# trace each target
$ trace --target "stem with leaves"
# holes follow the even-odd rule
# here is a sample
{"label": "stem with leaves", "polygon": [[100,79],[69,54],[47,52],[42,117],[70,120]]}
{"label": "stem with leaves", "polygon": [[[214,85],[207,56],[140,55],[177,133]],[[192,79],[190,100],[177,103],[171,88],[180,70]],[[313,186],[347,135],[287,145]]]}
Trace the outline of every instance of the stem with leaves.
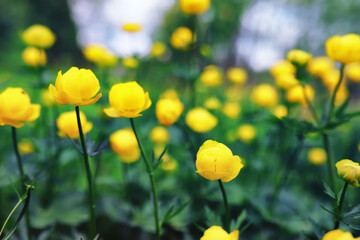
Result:
{"label": "stem with leaves", "polygon": [[226,192],[223,184],[221,180],[219,178],[218,182],[222,193],[224,205],[225,211],[225,230],[229,232],[230,230],[230,214],[228,202]]}
{"label": "stem with leaves", "polygon": [[338,229],[340,224],[341,214],[343,204],[345,197],[346,191],[349,184],[346,181],[342,190],[341,196],[339,202],[337,202],[338,206],[337,204],[337,211],[338,217],[336,217],[335,222],[334,229]]}

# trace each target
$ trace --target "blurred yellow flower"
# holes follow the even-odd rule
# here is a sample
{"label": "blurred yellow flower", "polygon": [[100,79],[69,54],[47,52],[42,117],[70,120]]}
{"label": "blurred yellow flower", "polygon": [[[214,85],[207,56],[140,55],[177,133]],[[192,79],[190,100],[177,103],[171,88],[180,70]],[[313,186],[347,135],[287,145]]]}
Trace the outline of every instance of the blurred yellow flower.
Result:
{"label": "blurred yellow flower", "polygon": [[257,131],[255,127],[252,125],[248,124],[244,124],[244,125],[239,126],[237,130],[237,137],[242,141],[246,143],[248,143],[252,141],[256,136],[257,135]]}
{"label": "blurred yellow flower", "polygon": [[173,47],[178,49],[185,48],[189,45],[191,44],[194,39],[193,34],[189,28],[183,27],[178,27],[172,34],[170,40],[170,42]]}
{"label": "blurred yellow flower", "polygon": [[41,25],[39,24],[35,24],[26,29],[22,34],[22,38],[24,42],[28,45],[30,45],[42,48],[50,48],[54,43],[56,39],[56,37],[52,31],[46,26]]}
{"label": "blurred yellow flower", "polygon": [[18,149],[21,155],[22,154],[30,154],[34,152],[34,146],[30,140],[28,139],[22,139],[18,144]]}
{"label": "blurred yellow flower", "polygon": [[184,107],[182,103],[179,99],[167,98],[161,98],[156,104],[156,116],[160,124],[164,125],[165,126],[170,126],[176,122],[182,113],[184,109]]}
{"label": "blurred yellow flower", "polygon": [[197,173],[203,177],[209,180],[217,180],[221,179],[222,182],[228,182],[234,179],[238,175],[240,171],[244,166],[239,156],[233,154],[229,148],[223,144],[212,140],[206,140],[203,144],[199,149],[196,158],[196,165]]}
{"label": "blurred yellow flower", "polygon": [[200,107],[198,107],[190,110],[187,114],[185,119],[186,123],[193,131],[202,133],[210,131],[217,125],[218,121],[219,120],[215,117],[205,109]]}
{"label": "blurred yellow flower", "polygon": [[360,36],[357,34],[350,33],[343,36],[336,35],[329,38],[325,43],[326,52],[329,57],[334,60],[346,64],[360,61]]}
{"label": "blurred yellow flower", "polygon": [[92,62],[99,66],[104,67],[108,67],[113,66],[117,63],[118,59],[117,57],[104,47],[101,45],[96,44],[92,44],[87,46],[83,49],[83,53],[85,57],[88,61]]}
{"label": "blurred yellow flower", "polygon": [[139,62],[136,58],[132,57],[125,57],[127,58],[123,58],[122,61],[123,66],[127,68],[133,69],[138,67],[139,63]]}
{"label": "blurred yellow flower", "polygon": [[347,65],[345,69],[345,73],[348,79],[353,82],[356,83],[360,83],[360,63],[358,62],[356,63],[352,63]]}
{"label": "blurred yellow flower", "polygon": [[47,57],[45,52],[43,49],[39,49],[35,47],[27,47],[22,53],[22,60],[23,60],[25,64],[35,67],[42,66],[46,65],[47,61]]}
{"label": "blurred yellow flower", "polygon": [[222,110],[224,114],[228,117],[232,119],[237,119],[241,111],[241,107],[239,103],[237,102],[227,102],[225,103],[224,104]]}
{"label": "blurred yellow flower", "polygon": [[288,115],[288,111],[286,106],[282,105],[279,105],[275,107],[273,111],[273,113],[276,117],[280,119]]}
{"label": "blurred yellow flower", "polygon": [[329,58],[325,56],[320,56],[312,59],[308,62],[307,69],[309,73],[318,77],[320,77],[327,73],[330,70],[335,68],[335,63]]}
{"label": "blurred yellow flower", "polygon": [[333,90],[336,86],[339,81],[340,75],[340,70],[333,68],[334,69],[330,69],[325,73],[321,76],[321,80],[324,86],[326,86],[328,89]]}
{"label": "blurred yellow flower", "polygon": [[[307,102],[304,94],[304,90],[302,86],[300,85],[298,85],[290,89],[286,92],[286,97],[287,101],[294,103],[300,103],[303,105],[307,105]],[[315,96],[315,91],[310,85],[306,85],[305,88],[305,92],[307,99],[311,102],[312,102]]]}
{"label": "blurred yellow flower", "polygon": [[188,14],[202,14],[207,11],[210,7],[210,0],[180,0],[180,8],[183,13]]}
{"label": "blurred yellow flower", "polygon": [[112,149],[118,156],[123,162],[130,163],[134,162],[138,160],[140,156],[140,151],[136,137],[133,131],[129,128],[125,128],[117,131],[110,135],[109,141]]}
{"label": "blurred yellow flower", "polygon": [[58,74],[54,87],[51,83],[48,89],[56,102],[63,105],[68,104],[75,104],[75,106],[88,105],[95,104],[102,95],[100,92],[94,99],[93,97],[99,92],[100,88],[99,81],[91,70],[85,69],[79,69],[76,67],[71,67],[63,76],[60,70]]}
{"label": "blurred yellow flower", "polygon": [[55,102],[54,99],[51,94],[49,90],[47,89],[43,89],[41,92],[41,99],[44,106],[51,107],[49,106],[54,106]]}
{"label": "blurred yellow flower", "polygon": [[126,23],[122,25],[122,27],[123,31],[132,33],[141,31],[142,30],[142,26],[140,24],[134,23]]}
{"label": "blurred yellow flower", "polygon": [[279,61],[274,65],[270,68],[270,72],[273,77],[275,78],[280,75],[285,74],[290,74],[294,75],[296,71],[296,70],[295,66],[288,61],[286,60],[283,60]]}
{"label": "blurred yellow flower", "polygon": [[268,84],[260,84],[255,87],[252,92],[251,97],[252,102],[262,107],[272,107],[277,104],[279,99],[278,94],[275,88],[272,86]]}
{"label": "blurred yellow flower", "polygon": [[205,231],[203,236],[199,239],[202,240],[238,240],[239,238],[239,231],[237,230],[235,230],[229,234],[221,227],[219,226],[212,226]]}
{"label": "blurred yellow flower", "polygon": [[[65,112],[63,113],[57,118],[56,123],[57,127],[59,130],[58,135],[63,138],[70,137],[68,138],[75,139],[79,137],[79,132],[76,113],[75,111],[71,111],[69,112]],[[81,110],[80,113],[80,119],[82,127],[83,133],[85,134],[89,132],[92,129],[93,125],[92,123],[87,121],[87,119],[85,115]]]}
{"label": "blurred yellow flower", "polygon": [[216,66],[212,65],[208,65],[210,66],[205,67],[203,71],[200,76],[200,78],[201,82],[205,85],[209,87],[212,87],[220,85],[223,81],[223,74],[221,70],[221,69]]}
{"label": "blurred yellow flower", "polygon": [[326,151],[322,148],[318,148],[314,147],[316,148],[311,148],[308,153],[308,158],[309,162],[315,165],[320,165],[325,163],[327,159],[327,155]]}
{"label": "blurred yellow flower", "polygon": [[154,42],[152,46],[150,52],[150,56],[153,57],[159,57],[163,56],[166,52],[167,48],[165,44],[162,42]]}
{"label": "blurred yellow flower", "polygon": [[335,229],[328,232],[322,237],[322,240],[359,240],[360,238],[354,238],[352,234],[349,232],[345,232],[339,229]]}
{"label": "blurred yellow flower", "polygon": [[206,108],[210,110],[215,110],[220,108],[221,106],[221,104],[218,98],[214,97],[210,97],[212,98],[209,98],[205,101],[204,106]]}
{"label": "blurred yellow flower", "polygon": [[151,141],[157,144],[166,144],[170,139],[170,134],[166,128],[162,126],[157,126],[152,129],[150,133],[150,137]]}
{"label": "blurred yellow flower", "polygon": [[347,85],[341,85],[339,88],[335,98],[335,103],[334,101],[335,106],[338,106],[342,104],[349,96],[349,91],[347,87],[345,86]]}
{"label": "blurred yellow flower", "polygon": [[307,64],[310,59],[311,61],[312,56],[313,55],[309,53],[299,49],[292,49],[294,50],[290,50],[287,54],[287,59],[291,62],[301,65],[303,65]]}
{"label": "blurred yellow flower", "polygon": [[295,77],[293,74],[282,74],[280,75],[279,75],[275,78],[275,82],[276,84],[280,89],[287,90],[293,87],[298,84],[299,84],[299,82]]}
{"label": "blurred yellow flower", "polygon": [[248,75],[245,69],[233,67],[232,67],[227,70],[226,75],[227,77],[232,83],[242,85],[246,83],[248,76]]}
{"label": "blurred yellow flower", "polygon": [[176,170],[178,165],[176,160],[174,159],[169,155],[165,153],[162,158],[161,166],[162,170],[169,172]]}
{"label": "blurred yellow flower", "polygon": [[336,165],[338,175],[345,181],[354,187],[358,187],[360,186],[359,182],[360,178],[360,168],[359,164],[348,159],[343,159],[335,164],[335,167]]}
{"label": "blurred yellow flower", "polygon": [[15,88],[9,87],[3,91],[0,95],[0,126],[9,125],[18,128],[24,125],[22,122],[30,122],[36,120],[40,116],[40,112],[41,106],[38,104],[31,104],[31,100],[28,94],[21,88]]}
{"label": "blurred yellow flower", "polygon": [[162,93],[161,92],[160,98],[165,98],[178,99],[179,97],[179,96],[176,90],[174,89],[169,89],[167,90]]}
{"label": "blurred yellow flower", "polygon": [[113,85],[109,93],[109,102],[112,107],[104,109],[104,112],[110,117],[119,117],[117,118],[123,117],[132,118],[136,117],[141,116],[141,112],[147,109],[151,106],[151,101],[148,92],[145,93],[142,87],[136,82],[132,81],[133,82],[120,83]]}

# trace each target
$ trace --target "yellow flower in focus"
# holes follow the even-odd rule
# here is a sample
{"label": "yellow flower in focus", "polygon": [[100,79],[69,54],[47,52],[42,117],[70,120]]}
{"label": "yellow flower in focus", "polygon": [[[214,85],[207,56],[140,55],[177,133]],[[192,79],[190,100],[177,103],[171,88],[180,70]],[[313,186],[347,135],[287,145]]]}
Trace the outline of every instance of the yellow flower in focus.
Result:
{"label": "yellow flower in focus", "polygon": [[141,31],[142,30],[142,26],[140,24],[134,23],[126,23],[122,25],[122,29],[123,31],[132,33]]}
{"label": "yellow flower in focus", "polygon": [[155,42],[152,46],[150,52],[150,56],[155,57],[159,57],[163,56],[166,52],[167,48],[165,44],[161,42]]}
{"label": "yellow flower in focus", "polygon": [[42,48],[50,48],[54,43],[56,39],[56,37],[52,31],[47,27],[39,24],[36,24],[31,26],[22,33],[22,38],[24,42],[28,45],[30,45]]}
{"label": "yellow flower in focus", "polygon": [[304,65],[307,64],[312,57],[312,54],[309,53],[299,49],[293,49],[287,53],[287,59],[291,62],[296,63],[300,65]]}
{"label": "yellow flower in focus", "polygon": [[35,47],[28,47],[23,51],[22,56],[22,60],[23,60],[25,64],[35,67],[42,66],[46,65],[47,61],[47,57],[45,52],[43,49],[39,49]]}
{"label": "yellow flower in focus", "polygon": [[327,159],[327,154],[325,150],[321,148],[313,148],[311,149],[310,149],[307,156],[308,156],[308,158],[309,162],[315,165],[320,165],[325,163]]}
{"label": "yellow flower in focus", "polygon": [[[76,113],[75,111],[71,111],[69,112],[65,112],[63,113],[57,118],[56,123],[57,127],[59,130],[58,135],[63,138],[70,137],[68,138],[75,139],[79,137],[79,132]],[[82,127],[83,133],[85,134],[87,133],[92,129],[93,125],[92,123],[87,121],[87,119],[85,115],[81,110],[80,113],[80,119]]]}
{"label": "yellow flower in focus", "polygon": [[157,144],[166,144],[170,139],[170,134],[166,128],[161,126],[157,126],[152,129],[150,133],[150,137],[151,141]]}
{"label": "yellow flower in focus", "polygon": [[117,63],[118,59],[117,57],[104,47],[100,45],[96,44],[92,44],[87,46],[83,49],[83,53],[85,57],[88,61],[92,62],[99,66],[104,67],[108,67],[113,66]]}
{"label": "yellow flower in focus", "polygon": [[293,87],[298,84],[299,84],[299,82],[295,77],[293,74],[283,74],[281,75],[280,75],[275,78],[275,82],[276,84],[280,89],[287,90]]}
{"label": "yellow flower in focus", "polygon": [[9,125],[18,128],[24,126],[23,122],[30,122],[36,120],[40,116],[40,112],[41,106],[38,104],[31,104],[31,100],[28,94],[21,88],[15,88],[9,87],[3,91],[0,95],[0,126]]}
{"label": "yellow flower in focus", "polygon": [[233,67],[232,67],[227,70],[226,75],[227,77],[232,83],[242,85],[246,83],[248,76],[248,75],[245,69]]}
{"label": "yellow flower in focus", "polygon": [[252,92],[251,97],[252,102],[262,107],[271,107],[277,104],[279,99],[278,94],[275,88],[272,86],[268,84],[260,84],[255,87]]}
{"label": "yellow flower in focus", "polygon": [[173,47],[178,49],[185,48],[192,43],[193,39],[193,34],[189,28],[184,27],[180,27],[176,29],[171,36],[170,41],[170,42]]}
{"label": "yellow flower in focus", "polygon": [[212,87],[217,86],[221,84],[223,80],[223,74],[221,70],[217,66],[211,65],[206,67],[205,67],[203,72],[201,73],[200,78],[201,82],[205,85],[209,87]]}
{"label": "yellow flower in focus", "polygon": [[123,66],[125,66],[127,68],[133,69],[138,67],[139,63],[139,62],[136,58],[132,57],[126,57],[128,58],[123,58],[122,61]]}
{"label": "yellow flower in focus", "polygon": [[229,148],[223,144],[212,140],[206,140],[203,144],[199,149],[196,158],[196,165],[197,173],[203,177],[209,180],[217,180],[221,179],[222,182],[228,182],[234,179],[239,173],[241,169],[244,166],[239,156],[233,154]]}
{"label": "yellow flower in focus", "polygon": [[325,43],[326,52],[329,57],[334,60],[346,64],[360,61],[360,37],[358,34],[354,34],[350,33],[352,34],[347,34],[343,36],[336,35],[329,38]]}
{"label": "yellow flower in focus", "polygon": [[210,7],[210,0],[180,0],[180,8],[183,13],[188,14],[202,14],[207,11]]}
{"label": "yellow flower in focus", "polygon": [[276,117],[280,119],[288,115],[288,110],[286,106],[282,105],[278,105],[278,106],[274,108],[273,113]]}
{"label": "yellow flower in focus", "polygon": [[223,109],[222,110],[224,114],[228,117],[232,119],[237,119],[241,111],[241,107],[239,103],[235,102],[227,102],[223,105]]}
{"label": "yellow flower in focus", "polygon": [[133,131],[129,128],[125,128],[117,131],[110,135],[109,141],[112,149],[118,156],[123,162],[130,163],[134,162],[138,160],[140,156],[140,151],[136,137]]}
{"label": "yellow flower in focus", "polygon": [[360,83],[360,63],[350,63],[352,64],[348,64],[345,69],[345,73],[348,79],[353,82],[356,83]]}
{"label": "yellow flower in focus", "polygon": [[322,237],[322,240],[356,240],[360,239],[360,238],[354,238],[352,234],[349,232],[345,232],[339,229],[335,229],[328,232]]}
{"label": "yellow flower in focus", "polygon": [[145,93],[142,87],[136,82],[132,81],[133,82],[120,83],[113,85],[109,93],[109,102],[112,107],[104,109],[104,112],[110,117],[119,117],[117,118],[123,117],[132,118],[136,117],[141,116],[141,112],[147,110],[151,105],[151,101],[148,92]]}
{"label": "yellow flower in focus", "polygon": [[95,104],[102,95],[100,92],[94,99],[93,97],[99,92],[100,88],[99,81],[91,70],[85,69],[79,69],[76,67],[71,67],[63,76],[60,70],[58,74],[54,87],[51,83],[48,89],[56,102],[63,105],[68,104],[75,104],[75,106],[88,105]]}
{"label": "yellow flower in focus", "polygon": [[199,107],[192,109],[187,113],[186,118],[186,123],[193,131],[202,133],[207,132],[211,130],[217,125],[218,121],[216,117],[215,117],[205,109],[200,107]]}
{"label": "yellow flower in focus", "polygon": [[54,106],[55,102],[54,99],[51,94],[49,90],[47,89],[43,89],[41,92],[41,99],[44,106],[51,107],[49,106]]}
{"label": "yellow flower in focus", "polygon": [[244,142],[248,143],[252,141],[256,136],[257,135],[257,131],[254,126],[253,126],[249,124],[243,124],[245,125],[241,125],[237,130],[237,134],[238,138]]}
{"label": "yellow flower in focus", "polygon": [[273,77],[275,78],[280,75],[285,74],[290,74],[294,75],[296,71],[296,70],[295,66],[288,61],[286,60],[280,60],[282,61],[278,61],[275,65],[270,68],[270,72]]}
{"label": "yellow flower in focus", "polygon": [[219,226],[212,226],[205,231],[203,236],[199,239],[202,240],[238,240],[239,238],[239,231],[237,230],[235,230],[229,234],[221,227]]}
{"label": "yellow flower in focus", "polygon": [[172,158],[172,157],[165,153],[162,158],[161,166],[162,170],[169,172],[176,170],[178,165],[176,160]]}
{"label": "yellow flower in focus", "polygon": [[170,126],[176,122],[182,113],[184,109],[182,102],[178,99],[167,98],[163,98],[158,101],[156,105],[156,116],[160,124],[164,125],[165,126]]}
{"label": "yellow flower in focus", "polygon": [[[304,90],[302,86],[300,85],[298,85],[290,89],[286,92],[286,97],[287,101],[294,103],[300,103],[303,105],[307,105],[307,102],[304,94]],[[305,93],[307,98],[310,102],[313,101],[313,100],[315,96],[315,91],[311,86],[307,85],[305,87]]]}
{"label": "yellow flower in focus", "polygon": [[206,108],[210,110],[215,110],[220,108],[221,106],[221,104],[218,98],[214,97],[210,97],[212,98],[209,98],[205,101],[204,106]]}
{"label": "yellow flower in focus", "polygon": [[345,181],[354,187],[358,187],[360,186],[359,182],[360,178],[360,168],[359,164],[348,159],[344,159],[336,163],[335,166],[336,166],[338,175]]}
{"label": "yellow flower in focus", "polygon": [[18,149],[21,155],[22,154],[30,154],[34,152],[34,146],[30,140],[28,139],[22,139],[18,144]]}
{"label": "yellow flower in focus", "polygon": [[310,74],[320,77],[322,76],[332,69],[336,68],[335,67],[335,63],[329,58],[325,56],[319,56],[321,57],[316,57],[312,59],[308,62],[307,69]]}

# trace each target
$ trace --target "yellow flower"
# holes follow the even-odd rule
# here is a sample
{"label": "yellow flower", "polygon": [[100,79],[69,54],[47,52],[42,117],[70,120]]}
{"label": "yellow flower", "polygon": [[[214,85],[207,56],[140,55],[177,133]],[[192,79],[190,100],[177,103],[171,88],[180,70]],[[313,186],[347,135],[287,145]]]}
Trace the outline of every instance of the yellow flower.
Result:
{"label": "yellow flower", "polygon": [[296,63],[300,65],[304,65],[309,62],[310,59],[311,61],[312,56],[313,55],[309,53],[299,49],[293,49],[287,53],[287,59],[291,62]]}
{"label": "yellow flower", "polygon": [[321,80],[324,85],[325,86],[331,90],[333,90],[336,86],[339,80],[340,76],[340,70],[333,68],[334,69],[330,69],[325,73],[321,76]]}
{"label": "yellow flower", "polygon": [[151,141],[157,144],[166,144],[170,139],[170,135],[168,131],[165,127],[159,126],[157,126],[152,129],[150,133],[150,137]]}
{"label": "yellow flower", "polygon": [[345,232],[339,229],[335,229],[328,232],[323,236],[322,240],[359,240],[360,238],[354,238],[352,234],[349,232]]}
{"label": "yellow flower", "polygon": [[335,65],[333,61],[329,58],[325,56],[319,56],[321,57],[316,57],[312,59],[308,62],[307,69],[310,74],[320,77],[327,73],[330,70],[335,68]]}
{"label": "yellow flower", "polygon": [[182,12],[186,14],[202,14],[207,11],[210,7],[210,0],[180,0],[180,7]]}
{"label": "yellow flower", "polygon": [[150,53],[150,56],[155,57],[159,57],[163,56],[166,52],[167,48],[165,44],[161,42],[156,42],[152,45]]}
{"label": "yellow flower", "polygon": [[308,158],[309,162],[315,165],[320,165],[326,162],[327,158],[327,155],[325,150],[321,148],[313,148],[309,150],[308,154]]}
{"label": "yellow flower", "polygon": [[226,75],[227,77],[232,83],[242,85],[246,83],[248,76],[247,71],[246,73],[245,69],[233,67],[232,67],[227,70]]}
{"label": "yellow flower", "polygon": [[275,65],[270,68],[270,72],[273,77],[275,78],[280,75],[285,74],[290,74],[294,75],[296,71],[296,70],[295,66],[290,63],[289,61],[285,60],[280,60],[282,61],[278,61]]}
{"label": "yellow flower", "polygon": [[280,74],[282,75],[278,75],[275,79],[275,82],[278,87],[284,90],[287,90],[293,87],[298,84],[299,84],[299,82],[295,77],[293,74]]}
{"label": "yellow flower", "polygon": [[241,111],[241,107],[239,103],[235,102],[227,102],[223,105],[223,109],[222,110],[224,114],[228,117],[232,119],[237,119]]}
{"label": "yellow flower", "polygon": [[137,32],[138,32],[142,30],[142,26],[140,24],[134,23],[126,23],[122,25],[122,27],[123,31],[128,32],[132,32],[130,33]]}
{"label": "yellow flower", "polygon": [[336,95],[334,104],[337,106],[341,105],[348,97],[349,95],[349,91],[347,87],[345,86],[347,85],[341,85],[338,90],[337,94]]}
{"label": "yellow flower", "polygon": [[31,100],[28,94],[21,88],[15,88],[9,87],[3,91],[0,95],[0,126],[9,125],[18,128],[24,125],[22,122],[30,122],[36,120],[40,115],[40,110],[41,108],[39,104],[31,104]]}
{"label": "yellow flower", "polygon": [[211,97],[206,100],[204,104],[205,108],[212,110],[219,109],[221,106],[221,104],[218,98],[214,97]]}
{"label": "yellow flower", "polygon": [[271,107],[277,104],[278,102],[278,94],[275,88],[272,86],[268,84],[260,84],[255,87],[252,92],[251,97],[252,102],[253,102],[258,105],[264,107]]}
{"label": "yellow flower", "polygon": [[133,69],[138,67],[139,63],[139,62],[136,58],[132,57],[126,57],[128,58],[123,58],[122,61],[123,66],[125,66],[125,67]]}
{"label": "yellow flower", "polygon": [[49,90],[47,89],[43,89],[41,92],[41,98],[43,105],[47,106],[50,107],[48,106],[53,106],[55,103],[54,99],[51,94]]}
{"label": "yellow flower", "polygon": [[148,92],[145,93],[142,87],[136,82],[132,81],[133,82],[120,83],[113,85],[109,93],[109,102],[112,107],[104,109],[104,112],[110,117],[123,117],[132,118],[136,117],[141,116],[141,112],[147,109],[151,106],[151,101]]}
{"label": "yellow flower", "polygon": [[193,131],[203,133],[203,132],[207,132],[211,130],[217,125],[218,121],[216,117],[215,117],[205,109],[200,107],[199,107],[192,109],[187,113],[186,118],[186,123]]}
{"label": "yellow flower", "polygon": [[245,125],[241,125],[237,130],[237,134],[238,138],[244,142],[248,143],[252,141],[256,136],[257,135],[257,131],[254,126],[253,126],[249,124],[243,124]]}
{"label": "yellow flower", "polygon": [[326,41],[325,46],[327,55],[332,59],[336,61],[338,61],[344,64],[346,64],[360,61],[360,37],[358,34],[354,34],[350,33],[352,34],[347,34],[343,36],[336,35],[331,37]]}
{"label": "yellow flower", "polygon": [[35,47],[28,47],[23,51],[22,56],[22,60],[23,60],[25,64],[36,67],[46,65],[47,59],[45,51],[41,49],[39,49]]}
{"label": "yellow flower", "polygon": [[[65,112],[63,113],[57,118],[56,123],[57,127],[59,130],[58,134],[59,136],[64,138],[68,137],[72,139],[75,139],[79,137],[79,132],[76,113],[75,111],[71,111],[69,112]],[[85,115],[81,110],[80,113],[80,119],[82,127],[83,133],[85,134],[87,133],[92,129],[93,125],[92,123],[87,121],[87,119]]]}
{"label": "yellow flower", "polygon": [[175,48],[186,48],[193,40],[193,34],[189,28],[184,27],[180,27],[176,29],[171,36],[170,41],[171,45]]}
{"label": "yellow flower", "polygon": [[160,98],[165,98],[178,99],[179,97],[177,91],[174,89],[169,89],[165,91],[160,95]]}
{"label": "yellow flower", "polygon": [[[303,87],[300,85],[298,85],[294,87],[287,91],[286,96],[287,101],[295,103],[300,103],[303,105],[307,105],[306,100],[304,93]],[[307,85],[305,87],[305,91],[307,99],[311,102],[314,99],[315,95],[315,91],[311,86]]]}
{"label": "yellow flower", "polygon": [[176,170],[176,169],[178,165],[176,160],[174,159],[169,155],[165,153],[162,158],[161,166],[162,170],[169,172]]}
{"label": "yellow flower", "polygon": [[21,155],[22,154],[30,154],[34,152],[34,146],[30,140],[28,139],[22,139],[18,144],[18,149]]}
{"label": "yellow flower", "polygon": [[360,83],[360,63],[351,63],[353,64],[349,64],[346,66],[345,73],[346,75],[349,80],[355,83]]}
{"label": "yellow flower", "polygon": [[280,119],[288,115],[288,111],[286,106],[282,105],[278,105],[273,111],[273,113],[276,117]]}
{"label": "yellow flower", "polygon": [[29,45],[31,45],[42,48],[50,48],[54,43],[56,39],[56,37],[52,31],[47,27],[39,24],[36,24],[31,26],[22,33],[22,38],[25,43]]}
{"label": "yellow flower", "polygon": [[118,58],[104,47],[100,45],[96,44],[92,44],[87,46],[83,49],[83,53],[85,57],[87,60],[96,64],[99,66],[104,67],[114,66],[117,62]]}
{"label": "yellow flower", "polygon": [[211,65],[206,67],[205,67],[203,72],[201,73],[200,78],[201,82],[202,82],[207,86],[212,87],[217,86],[221,84],[223,80],[223,76],[222,72],[217,66]]}
{"label": "yellow flower", "polygon": [[164,125],[165,126],[170,126],[176,122],[182,113],[184,109],[182,102],[178,99],[167,98],[163,98],[158,101],[156,105],[156,116],[160,124]]}
{"label": "yellow flower", "polygon": [[117,131],[112,134],[111,135],[109,139],[110,144],[112,149],[118,156],[123,162],[129,163],[134,162],[138,160],[140,156],[140,151],[136,137],[133,131],[129,128],[125,128]]}
{"label": "yellow flower", "polygon": [[91,98],[97,94],[100,89],[99,81],[91,70],[85,69],[79,69],[76,67],[71,67],[63,76],[60,70],[58,74],[55,84],[55,88],[51,83],[48,89],[56,102],[63,105],[68,104],[75,104],[75,106],[88,105],[95,104],[102,95],[100,92],[95,98]]}
{"label": "yellow flower", "polygon": [[237,230],[235,230],[229,234],[221,227],[219,226],[212,226],[205,231],[203,236],[199,239],[202,240],[238,240],[239,236],[239,231]]}
{"label": "yellow flower", "polygon": [[345,159],[340,161],[335,164],[336,166],[338,175],[345,181],[354,187],[358,187],[360,186],[359,182],[360,178],[360,168],[359,164],[348,159]]}

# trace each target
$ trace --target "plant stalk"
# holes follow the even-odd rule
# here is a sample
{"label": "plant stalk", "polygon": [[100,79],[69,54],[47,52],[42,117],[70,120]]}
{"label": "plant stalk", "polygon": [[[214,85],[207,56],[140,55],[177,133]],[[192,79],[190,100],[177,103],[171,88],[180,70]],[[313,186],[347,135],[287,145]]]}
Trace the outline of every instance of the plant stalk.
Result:
{"label": "plant stalk", "polygon": [[225,211],[225,229],[228,233],[230,230],[230,213],[229,208],[228,201],[225,189],[223,184],[221,180],[219,178],[218,182],[222,193],[224,205]]}
{"label": "plant stalk", "polygon": [[[346,182],[345,182],[342,192],[340,199],[339,206],[338,204],[337,210],[339,215],[341,215],[342,208],[345,197],[345,195],[347,188],[349,184]],[[338,229],[340,224],[340,218],[336,218],[335,222],[334,229]]]}

